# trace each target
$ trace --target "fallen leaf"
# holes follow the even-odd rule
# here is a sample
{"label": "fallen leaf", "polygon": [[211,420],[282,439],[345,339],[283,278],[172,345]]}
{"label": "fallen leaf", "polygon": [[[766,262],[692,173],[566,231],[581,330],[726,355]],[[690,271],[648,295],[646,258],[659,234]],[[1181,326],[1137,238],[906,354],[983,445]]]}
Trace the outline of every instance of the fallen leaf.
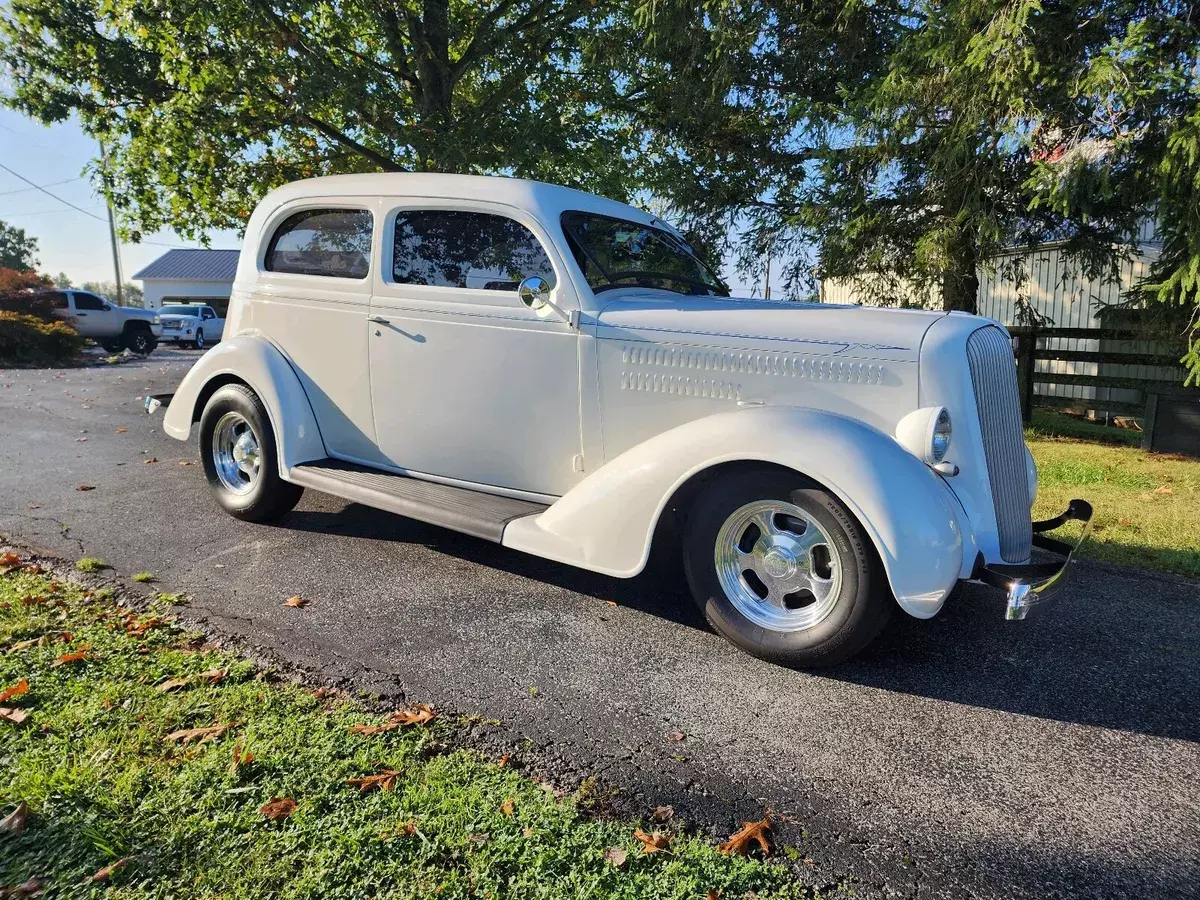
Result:
{"label": "fallen leaf", "polygon": [[195,460],[180,460],[177,465],[184,466],[190,466],[195,465]]}
{"label": "fallen leaf", "polygon": [[285,607],[301,608],[307,605],[308,601],[298,594],[296,594],[291,596],[282,603]]}
{"label": "fallen leaf", "polygon": [[1155,489],[1153,493],[1163,495],[1171,495],[1175,492],[1172,489],[1164,485]]}
{"label": "fallen leaf", "polygon": [[1132,527],[1133,523],[1129,519],[1125,518],[1118,519],[1118,525],[1122,527]]}
{"label": "fallen leaf", "polygon": [[120,434],[126,433],[127,429],[124,427],[118,427],[115,433]]}
{"label": "fallen leaf", "polygon": [[679,742],[686,739],[686,734],[684,731],[676,729],[671,732],[667,735],[669,741],[675,742]]}
{"label": "fallen leaf", "polygon": [[25,802],[21,801],[12,812],[7,815],[3,820],[0,820],[0,832],[8,833],[17,836],[23,833],[28,817],[28,808]]}
{"label": "fallen leaf", "polygon": [[15,651],[20,651],[44,643],[45,639],[44,637],[20,641],[14,644],[9,648],[10,652]]}
{"label": "fallen leaf", "polygon": [[243,749],[243,742],[240,738],[235,744],[232,751],[232,760],[230,768],[230,773],[235,772],[238,767],[252,763],[255,758],[253,753]]}
{"label": "fallen leaf", "polygon": [[10,552],[5,552],[1,558],[0,556],[0,566],[18,566],[22,560],[18,554]]}
{"label": "fallen leaf", "polygon": [[45,883],[41,878],[36,877],[32,877],[20,885],[2,890],[3,894],[0,895],[11,900],[25,900],[25,898],[32,898],[42,893],[42,888]]}
{"label": "fallen leaf", "polygon": [[104,867],[91,876],[90,880],[93,882],[101,882],[105,881],[117,871],[125,867],[131,861],[136,857],[131,856],[127,856],[116,861]]}
{"label": "fallen leaf", "polygon": [[151,457],[144,459],[144,464],[152,464],[158,462],[157,458]]}
{"label": "fallen leaf", "polygon": [[95,489],[95,487],[87,484],[82,484],[75,489],[78,491],[91,491]]}
{"label": "fallen leaf", "polygon": [[80,437],[75,439],[76,442],[85,442],[89,439],[85,435],[84,437]]}
{"label": "fallen leaf", "polygon": [[710,889],[706,894],[706,900],[721,900],[721,892],[717,890]]}
{"label": "fallen leaf", "polygon": [[615,607],[619,604],[615,601],[609,600],[607,601],[606,602],[608,606]]}
{"label": "fallen leaf", "polygon": [[507,767],[510,759],[510,754],[506,753],[501,755],[496,764],[500,767]]}
{"label": "fallen leaf", "polygon": [[424,704],[416,704],[416,705],[398,710],[389,715],[389,721],[402,725],[426,724],[434,719],[436,715],[432,708]]}
{"label": "fallen leaf", "polygon": [[212,726],[178,730],[167,735],[164,740],[171,742],[177,741],[184,745],[193,741],[204,743],[216,740],[226,732],[230,726],[226,725],[214,725]]}
{"label": "fallen leaf", "polygon": [[623,848],[619,846],[612,846],[605,850],[603,856],[604,860],[619,869],[623,867],[627,861],[628,855],[627,851]]}
{"label": "fallen leaf", "polygon": [[664,805],[656,807],[652,816],[653,821],[663,823],[667,822],[674,818],[675,812],[672,805]]}
{"label": "fallen leaf", "polygon": [[386,769],[376,774],[357,778],[347,779],[347,784],[359,787],[361,793],[366,793],[374,789],[378,789],[382,792],[389,792],[393,789],[396,777],[400,774],[397,770]]}
{"label": "fallen leaf", "polygon": [[27,507],[29,510],[33,510],[40,509],[40,505],[36,504],[28,504]]}
{"label": "fallen leaf", "polygon": [[642,844],[642,854],[651,854],[669,850],[670,838],[668,834],[659,832],[648,833],[639,828],[634,831],[633,837]]}
{"label": "fallen leaf", "polygon": [[400,723],[396,722],[389,722],[377,725],[369,725],[361,723],[355,723],[348,728],[350,732],[356,734],[360,734],[369,736],[395,729],[400,727]]}
{"label": "fallen leaf", "polygon": [[171,679],[160,684],[156,687],[156,691],[162,693],[167,693],[172,691],[181,689],[189,684],[189,679]]}
{"label": "fallen leaf", "polygon": [[28,712],[16,707],[6,707],[0,706],[0,718],[14,725],[21,727],[25,725],[30,716]]}
{"label": "fallen leaf", "polygon": [[499,807],[499,812],[506,817],[513,817],[515,805],[513,798],[506,798]]}
{"label": "fallen leaf", "polygon": [[216,684],[223,680],[229,672],[225,669],[211,669],[194,676],[194,680],[199,681],[203,681],[212,684]]}
{"label": "fallen leaf", "polygon": [[771,851],[771,825],[769,817],[753,822],[743,822],[743,828],[732,836],[729,840],[717,846],[720,853],[727,854],[748,855],[752,845],[756,843],[764,855],[768,855]]}
{"label": "fallen leaf", "polygon": [[286,818],[294,812],[297,806],[296,801],[290,798],[274,797],[257,810],[261,814],[272,820],[277,820]]}
{"label": "fallen leaf", "polygon": [[55,667],[82,661],[88,659],[88,653],[83,650],[59,655],[51,665],[51,667]]}
{"label": "fallen leaf", "polygon": [[44,570],[39,565],[33,564],[27,564],[22,567],[21,571],[26,574],[35,575],[43,574]]}
{"label": "fallen leaf", "polygon": [[482,845],[487,843],[490,839],[491,836],[489,832],[483,832],[479,833],[470,833],[467,837],[468,841],[474,844]]}
{"label": "fallen leaf", "polygon": [[28,679],[22,678],[16,684],[0,692],[0,703],[4,702],[27,693],[29,689]]}

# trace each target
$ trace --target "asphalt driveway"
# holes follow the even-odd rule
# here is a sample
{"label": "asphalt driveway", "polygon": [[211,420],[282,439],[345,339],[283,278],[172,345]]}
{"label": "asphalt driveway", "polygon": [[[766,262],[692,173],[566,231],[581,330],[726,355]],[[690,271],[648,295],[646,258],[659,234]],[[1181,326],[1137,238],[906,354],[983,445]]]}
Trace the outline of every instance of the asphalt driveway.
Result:
{"label": "asphalt driveway", "polygon": [[[188,592],[186,615],[334,682],[501,721],[500,728],[479,728],[480,741],[517,741],[524,766],[563,780],[590,773],[623,790],[632,805],[675,804],[681,815],[721,833],[770,808],[808,861],[802,876],[812,885],[850,885],[859,897],[1200,897],[1200,584],[1080,563],[1070,592],[1023,623],[1005,623],[999,603],[984,589],[965,588],[929,623],[901,617],[869,654],[838,670],[817,674],[789,671],[747,657],[706,629],[668,559],[631,582],[590,574],[309,491],[295,512],[273,527],[241,523],[220,513],[208,493],[193,443],[174,442],[141,412],[141,396],[172,390],[197,354],[160,349],[147,362],[63,371],[0,370],[0,534],[67,558],[99,556],[122,572],[153,571],[163,590]],[[280,605],[295,592],[311,601],[303,610]]]}

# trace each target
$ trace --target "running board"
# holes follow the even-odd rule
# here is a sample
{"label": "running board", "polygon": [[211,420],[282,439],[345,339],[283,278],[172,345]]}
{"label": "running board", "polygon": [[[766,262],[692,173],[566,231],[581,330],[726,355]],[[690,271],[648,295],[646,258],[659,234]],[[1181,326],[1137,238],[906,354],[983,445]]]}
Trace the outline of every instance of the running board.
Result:
{"label": "running board", "polygon": [[329,458],[292,467],[288,473],[289,480],[296,484],[369,506],[499,543],[506,525],[514,519],[540,513],[549,507],[542,504],[414,478]]}

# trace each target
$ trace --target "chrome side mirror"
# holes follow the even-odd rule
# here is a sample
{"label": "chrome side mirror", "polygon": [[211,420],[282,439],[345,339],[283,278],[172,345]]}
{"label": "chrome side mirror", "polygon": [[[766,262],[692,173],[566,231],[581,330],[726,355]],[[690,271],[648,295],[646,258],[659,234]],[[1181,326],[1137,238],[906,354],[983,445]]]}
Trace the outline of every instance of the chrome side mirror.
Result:
{"label": "chrome side mirror", "polygon": [[537,311],[547,306],[550,302],[551,287],[548,281],[541,276],[536,275],[525,278],[518,286],[518,296],[525,305],[532,310]]}

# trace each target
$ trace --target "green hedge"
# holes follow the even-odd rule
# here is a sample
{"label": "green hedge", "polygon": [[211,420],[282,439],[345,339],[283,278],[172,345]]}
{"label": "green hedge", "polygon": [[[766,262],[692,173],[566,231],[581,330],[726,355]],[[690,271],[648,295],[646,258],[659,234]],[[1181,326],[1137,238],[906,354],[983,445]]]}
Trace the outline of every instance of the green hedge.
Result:
{"label": "green hedge", "polygon": [[60,364],[71,360],[81,352],[86,340],[67,323],[63,321],[48,322],[35,316],[0,309],[0,365],[26,364],[39,365]]}

